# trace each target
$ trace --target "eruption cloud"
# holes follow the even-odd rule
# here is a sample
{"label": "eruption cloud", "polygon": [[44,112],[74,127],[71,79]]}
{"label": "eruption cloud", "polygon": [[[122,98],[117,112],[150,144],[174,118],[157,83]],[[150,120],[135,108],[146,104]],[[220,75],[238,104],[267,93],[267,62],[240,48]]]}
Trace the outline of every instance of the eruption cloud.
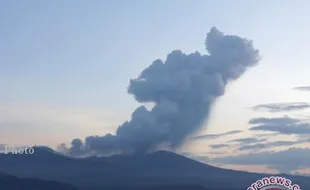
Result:
{"label": "eruption cloud", "polygon": [[216,99],[224,94],[226,85],[230,81],[238,79],[248,68],[257,65],[260,60],[259,51],[253,47],[252,41],[233,35],[225,35],[213,26],[207,35],[205,45],[209,54],[201,54],[198,52],[186,54],[179,50],[175,50],[168,54],[166,61],[156,60],[147,68],[142,72],[138,78],[130,80],[130,84],[128,88],[128,93],[133,95],[136,101],[143,103],[150,102],[154,103],[154,107],[149,111],[143,106],[138,107],[132,114],[131,120],[126,122],[119,126],[115,134],[107,134],[103,136],[90,136],[86,138],[84,143],[79,139],[74,139],[68,151],[73,155],[89,154],[138,153],[144,153],[154,150],[163,143],[173,149],[181,146],[189,135],[194,133],[201,128],[204,122],[207,121],[212,105]]}

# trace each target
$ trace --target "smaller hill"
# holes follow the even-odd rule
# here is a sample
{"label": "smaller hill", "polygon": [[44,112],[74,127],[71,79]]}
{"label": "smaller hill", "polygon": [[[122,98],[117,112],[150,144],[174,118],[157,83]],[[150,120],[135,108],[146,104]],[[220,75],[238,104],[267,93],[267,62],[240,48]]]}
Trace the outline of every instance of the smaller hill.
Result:
{"label": "smaller hill", "polygon": [[20,178],[13,176],[1,173],[0,174],[0,185],[1,189],[6,190],[79,190],[74,187],[70,185],[53,181],[48,181],[36,179],[28,179]]}

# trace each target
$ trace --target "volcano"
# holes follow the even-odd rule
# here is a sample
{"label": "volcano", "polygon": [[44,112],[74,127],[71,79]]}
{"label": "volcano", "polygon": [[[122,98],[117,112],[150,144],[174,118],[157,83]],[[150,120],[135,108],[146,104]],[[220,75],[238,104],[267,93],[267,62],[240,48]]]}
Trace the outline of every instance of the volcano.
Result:
{"label": "volcano", "polygon": [[[35,153],[31,155],[0,154],[0,172],[2,172],[24,178],[36,178],[44,180],[53,180],[74,185],[82,190],[105,189],[116,189],[120,188],[127,189],[133,188],[137,189],[141,188],[146,189],[152,187],[161,187],[160,189],[166,189],[162,187],[177,187],[182,190],[180,187],[187,187],[192,190],[196,188],[201,189],[226,189],[230,190],[245,189],[259,179],[270,175],[266,174],[254,173],[224,169],[205,164],[171,152],[165,151],[160,151],[148,154],[117,155],[106,157],[73,158],[61,155],[50,149],[40,148],[35,148]],[[305,189],[310,186],[310,178],[298,176],[285,176]]]}

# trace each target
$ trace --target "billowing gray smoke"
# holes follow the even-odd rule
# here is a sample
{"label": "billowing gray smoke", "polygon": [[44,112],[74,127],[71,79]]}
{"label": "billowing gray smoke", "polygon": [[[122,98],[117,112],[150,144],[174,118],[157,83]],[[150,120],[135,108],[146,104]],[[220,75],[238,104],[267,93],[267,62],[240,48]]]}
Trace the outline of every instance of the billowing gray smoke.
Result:
{"label": "billowing gray smoke", "polygon": [[128,92],[134,96],[137,101],[142,103],[151,102],[156,105],[149,111],[143,106],[137,108],[133,113],[130,121],[127,121],[118,128],[115,135],[109,134],[102,136],[91,136],[86,138],[84,143],[78,139],[73,140],[70,150],[71,154],[92,153],[100,154],[123,153],[143,153],[154,149],[163,144],[167,145],[171,148],[179,147],[183,143],[187,136],[197,131],[208,118],[210,109],[216,98],[224,94],[226,84],[230,81],[239,78],[248,68],[257,64],[260,60],[259,51],[253,48],[252,42],[237,36],[229,35],[225,35],[217,29],[214,26],[207,35],[206,44],[206,50],[210,53],[202,55],[197,52],[188,55],[179,50],[172,51],[167,57],[166,61],[156,60],[147,68],[141,73],[139,77],[130,81]]}

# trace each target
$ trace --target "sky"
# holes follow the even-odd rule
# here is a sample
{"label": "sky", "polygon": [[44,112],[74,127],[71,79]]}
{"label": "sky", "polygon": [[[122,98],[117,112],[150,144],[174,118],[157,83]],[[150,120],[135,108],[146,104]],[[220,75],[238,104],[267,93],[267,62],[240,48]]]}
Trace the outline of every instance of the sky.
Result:
{"label": "sky", "polygon": [[[307,172],[310,164],[301,162],[310,158],[309,141],[309,124],[310,110],[308,104],[310,91],[292,88],[310,86],[310,53],[310,27],[308,23],[310,3],[306,0],[242,1],[172,0],[144,1],[140,0],[124,1],[86,1],[74,0],[63,1],[57,0],[46,2],[34,0],[27,1],[0,1],[0,133],[0,143],[22,145],[42,144],[53,147],[63,142],[70,143],[72,139],[115,132],[119,125],[130,118],[131,114],[140,104],[127,91],[130,79],[135,78],[156,59],[166,59],[167,54],[174,50],[179,49],[186,53],[197,51],[206,53],[204,41],[209,30],[214,26],[226,34],[236,35],[253,40],[254,46],[259,49],[262,59],[259,65],[250,69],[239,79],[229,84],[224,95],[217,100],[212,110],[210,119],[202,129],[178,151],[206,162],[221,166],[249,170],[273,170]],[[302,155],[284,161],[281,167],[272,161],[262,161],[266,157],[277,160],[285,155]],[[252,144],[261,147],[248,149],[242,146]],[[274,131],[278,134],[267,136]],[[279,141],[292,141],[284,143]]]}

